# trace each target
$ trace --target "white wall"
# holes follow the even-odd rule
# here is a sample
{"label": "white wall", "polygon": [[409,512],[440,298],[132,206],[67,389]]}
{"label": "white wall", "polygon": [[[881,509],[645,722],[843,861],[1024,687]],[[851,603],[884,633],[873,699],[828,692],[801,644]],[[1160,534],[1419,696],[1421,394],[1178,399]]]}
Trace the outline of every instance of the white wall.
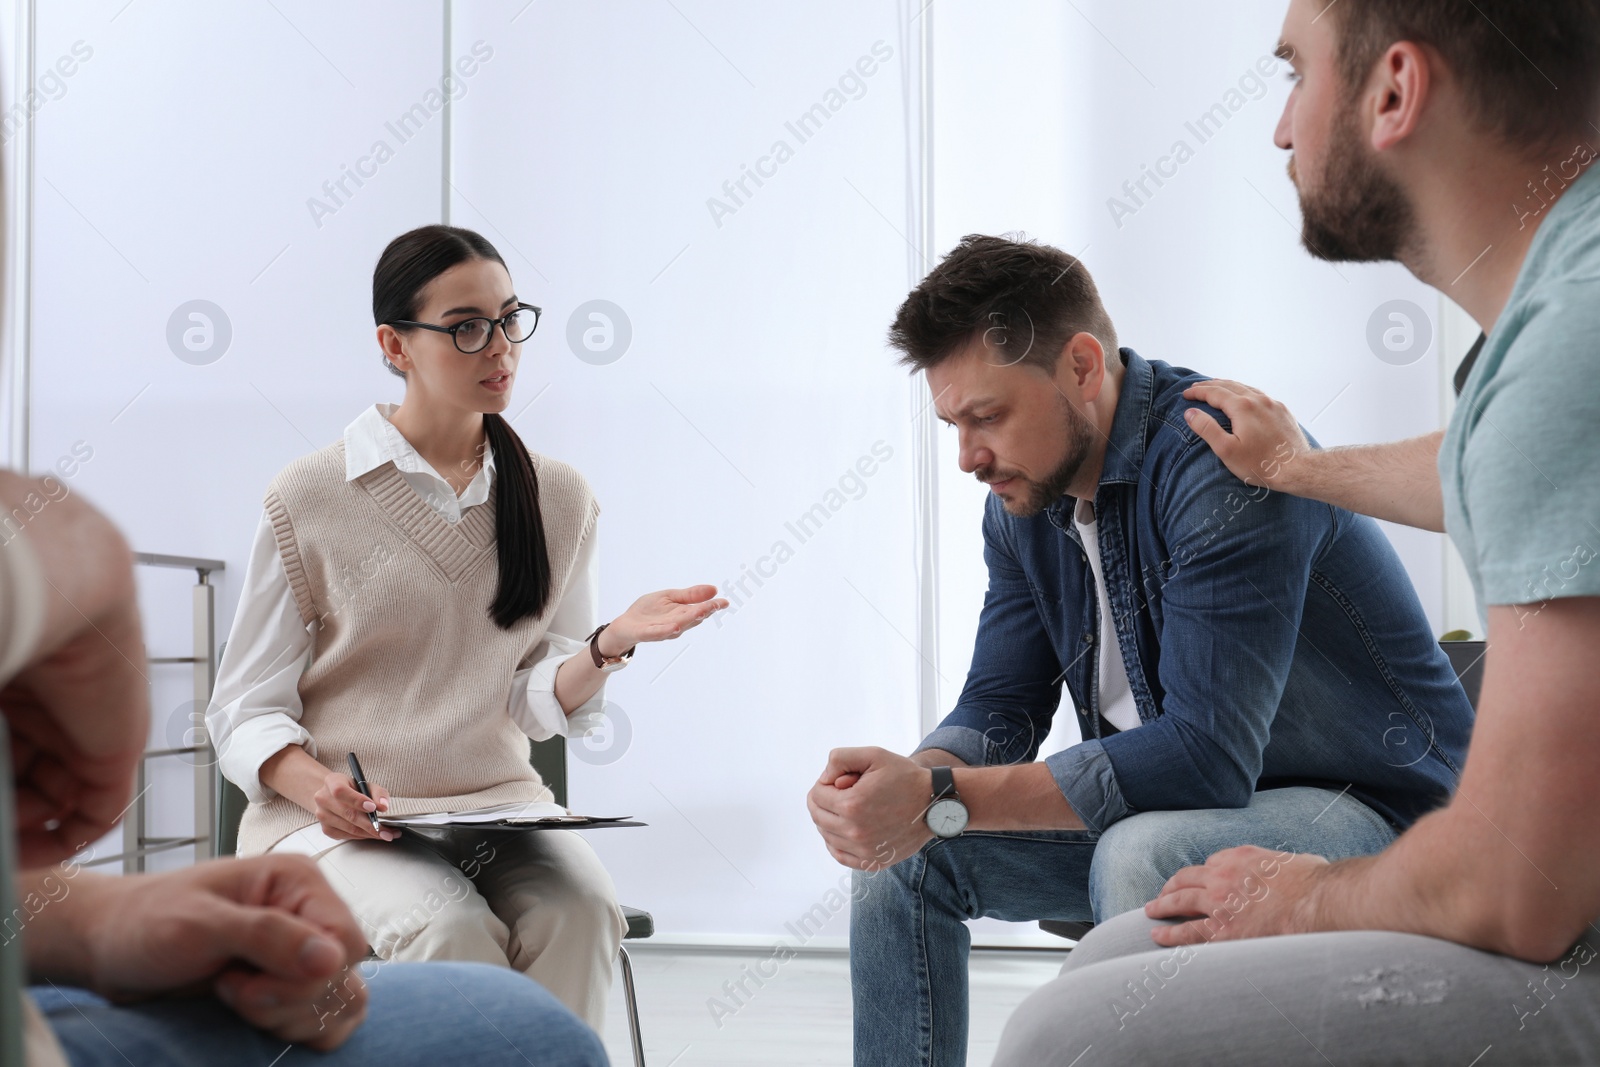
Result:
{"label": "white wall", "polygon": [[[1406,367],[1379,361],[1364,340],[1374,309],[1396,297],[1435,310],[1435,299],[1396,268],[1329,267],[1300,251],[1295,197],[1269,138],[1287,87],[1275,78],[1120,226],[1106,202],[1162,155],[1276,43],[1280,0],[1200,5],[881,0],[753,7],[719,0],[455,3],[448,27],[443,2],[229,5],[96,1],[41,10],[35,40],[40,70],[88,48],[27,123],[35,138],[31,465],[41,471],[81,441],[94,451],[70,484],[112,515],[140,550],[225,558],[218,613],[226,634],[265,483],[289,459],[331,441],[365,404],[399,398],[402,384],[379,367],[368,310],[370,267],[391,236],[445,214],[497,242],[522,297],[546,308],[509,413],[529,443],[584,470],[602,500],[602,611],[611,615],[648,590],[706,580],[732,587],[738,609],[673,644],[647,648],[608,688],[630,738],[575,751],[572,802],[578,810],[639,815],[651,829],[591,835],[627,900],[651,908],[665,937],[773,939],[840,879],[805,813],[804,794],[834,744],[911,748],[920,734],[912,422],[918,392],[881,343],[889,320],[919,269],[917,31],[933,20],[933,255],[968,233],[1022,230],[1085,258],[1127,343],[1145,355],[1253,382],[1284,398],[1326,444],[1393,438],[1437,426],[1437,347]],[[939,448],[939,710],[960,692],[981,597],[980,486],[954,468],[953,445]],[[213,363],[185,363],[168,346],[168,318],[197,298],[221,307],[233,340]],[[186,652],[188,575],[141,573],[153,653]],[[190,713],[183,668],[155,668],[155,744],[171,743]],[[1431,614],[1441,614],[1441,552],[1436,537],[1394,537]],[[186,768],[167,767],[154,789],[158,833],[179,833],[187,816]],[[437,87],[448,62],[456,99],[403,142],[388,126]],[[621,355],[583,348],[591,301],[632,334]],[[836,108],[804,142],[788,125],[817,103]],[[828,519],[803,541],[790,526],[819,503]],[[724,190],[760,164],[764,184]],[[821,939],[843,938],[842,912]],[[1012,936],[983,923],[980,938]]]}
{"label": "white wall", "polygon": [[[731,587],[732,611],[672,644],[646,648],[607,687],[631,727],[631,746],[613,763],[572,762],[571,802],[578,810],[638,814],[650,830],[590,836],[627,899],[649,906],[669,934],[777,934],[836,884],[842,871],[826,853],[804,807],[804,793],[837,743],[880,744],[904,750],[915,744],[913,617],[910,570],[903,551],[910,533],[908,381],[882,349],[887,317],[905,291],[905,115],[895,4],[841,0],[775,9],[707,3],[534,5],[508,25],[517,3],[457,6],[456,40],[491,40],[496,54],[455,112],[454,221],[481,229],[507,253],[518,292],[547,308],[512,409],[540,394],[514,424],[533,446],[577,464],[601,498],[603,617],[650,590],[707,581]],[[569,319],[593,299],[612,302],[631,326],[631,345],[612,363],[585,362],[568,343]],[[786,126],[819,101],[839,106],[804,142]],[[731,197],[722,184],[759,165],[771,175]],[[829,518],[805,540],[794,529],[817,503]],[[873,73],[828,96],[864,56]],[[781,140],[794,155],[761,164]],[[842,915],[825,932],[844,936]]]}

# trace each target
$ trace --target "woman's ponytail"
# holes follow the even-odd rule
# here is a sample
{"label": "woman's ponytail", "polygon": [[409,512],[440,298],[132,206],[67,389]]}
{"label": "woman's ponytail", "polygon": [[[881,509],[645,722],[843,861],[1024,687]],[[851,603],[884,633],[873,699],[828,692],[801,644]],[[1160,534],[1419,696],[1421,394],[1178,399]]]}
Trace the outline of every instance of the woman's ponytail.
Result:
{"label": "woman's ponytail", "polygon": [[541,513],[536,471],[520,438],[499,413],[486,413],[483,417],[485,433],[495,459],[496,539],[499,569],[499,585],[490,613],[497,625],[506,630],[525,617],[537,617],[544,612],[551,595],[552,578]]}

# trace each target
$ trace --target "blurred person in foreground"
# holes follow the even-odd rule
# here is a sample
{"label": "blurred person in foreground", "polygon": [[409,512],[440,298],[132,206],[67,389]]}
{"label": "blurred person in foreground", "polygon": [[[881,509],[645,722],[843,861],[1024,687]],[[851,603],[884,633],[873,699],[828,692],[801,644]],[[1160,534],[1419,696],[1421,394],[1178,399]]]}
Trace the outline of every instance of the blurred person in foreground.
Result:
{"label": "blurred person in foreground", "polygon": [[[337,1066],[459,1063],[590,1067],[608,1062],[597,1035],[539,985],[509,970],[471,963],[361,964],[369,948],[357,922],[308,857],[287,854],[209,862],[166,874],[119,877],[90,874],[68,860],[116,826],[132,799],[134,772],[149,733],[148,685],[129,546],[111,522],[54,478],[31,479],[0,469],[0,703],[7,729],[0,732],[0,779],[9,767],[16,793],[0,780],[0,865],[0,1055],[25,1044],[27,1067],[110,1065],[319,1064]],[[21,995],[22,975],[35,987]]]}

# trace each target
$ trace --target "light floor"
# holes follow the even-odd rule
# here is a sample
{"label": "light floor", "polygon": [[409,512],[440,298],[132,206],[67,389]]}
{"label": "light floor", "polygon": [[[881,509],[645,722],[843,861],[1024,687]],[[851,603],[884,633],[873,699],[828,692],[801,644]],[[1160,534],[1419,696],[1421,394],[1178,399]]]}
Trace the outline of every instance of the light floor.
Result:
{"label": "light floor", "polygon": [[[722,985],[741,978],[746,967],[772,972],[768,952],[726,952],[630,945],[648,1067],[757,1067],[799,1065],[850,1067],[852,1019],[848,958],[845,954],[805,954],[780,963],[777,973],[759,988],[747,979],[752,995],[732,1014],[715,1019],[707,1001],[714,997],[734,1008]],[[976,950],[971,958],[971,1017],[968,1064],[973,1067],[989,1066],[1006,1018],[1030,992],[1057,976],[1066,956],[1065,952]],[[604,1037],[613,1067],[629,1067],[633,1063],[619,971],[609,1005]]]}

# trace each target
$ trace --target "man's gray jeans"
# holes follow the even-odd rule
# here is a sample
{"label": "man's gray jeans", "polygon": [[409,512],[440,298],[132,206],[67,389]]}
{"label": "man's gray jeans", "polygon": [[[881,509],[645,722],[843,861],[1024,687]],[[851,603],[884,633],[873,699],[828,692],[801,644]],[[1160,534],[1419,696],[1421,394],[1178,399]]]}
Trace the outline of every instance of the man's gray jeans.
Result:
{"label": "man's gray jeans", "polygon": [[1379,931],[1326,933],[1205,944],[1182,949],[1159,948],[1149,938],[1156,924],[1138,908],[1092,930],[1072,953],[1058,978],[1031,995],[1007,1023],[993,1067],[1095,1067],[1168,1063],[1249,1067],[1448,1065],[1452,1067],[1495,1067],[1600,1063],[1600,935],[1592,930],[1557,961],[1541,966],[1427,937]]}

